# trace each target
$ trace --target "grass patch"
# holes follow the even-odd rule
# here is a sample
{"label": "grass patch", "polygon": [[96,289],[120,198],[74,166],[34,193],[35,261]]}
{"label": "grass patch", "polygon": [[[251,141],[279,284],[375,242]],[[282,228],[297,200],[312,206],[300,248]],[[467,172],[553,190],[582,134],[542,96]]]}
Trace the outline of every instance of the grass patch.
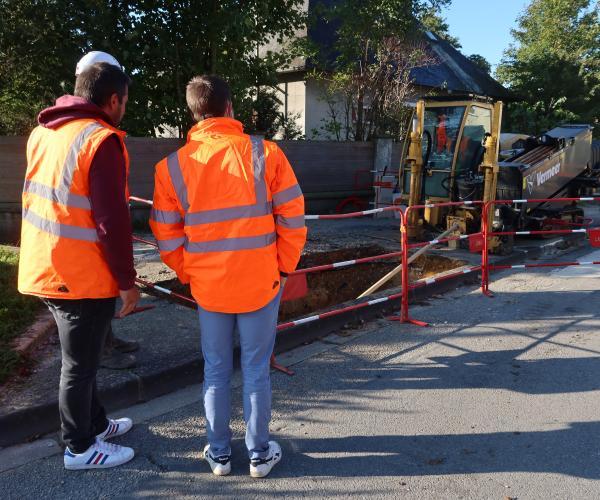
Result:
{"label": "grass patch", "polygon": [[36,312],[44,305],[35,297],[20,295],[17,288],[18,252],[0,245],[0,384],[4,381],[18,365],[20,361],[18,354],[12,350],[12,340],[25,330],[35,319]]}

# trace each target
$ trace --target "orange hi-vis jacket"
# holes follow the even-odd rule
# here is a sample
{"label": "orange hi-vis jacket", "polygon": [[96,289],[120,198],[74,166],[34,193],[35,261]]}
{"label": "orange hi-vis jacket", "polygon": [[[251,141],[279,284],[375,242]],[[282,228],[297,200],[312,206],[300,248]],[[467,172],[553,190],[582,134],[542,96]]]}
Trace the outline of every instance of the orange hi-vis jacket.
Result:
{"label": "orange hi-vis jacket", "polygon": [[89,170],[96,151],[105,139],[115,134],[119,137],[125,157],[126,168],[129,172],[129,160],[124,142],[125,133],[100,120],[90,119],[76,119],[54,129],[39,126],[34,129],[27,144],[27,169],[22,199],[23,206],[18,288],[21,293],[50,298],[74,299],[93,298],[111,298],[119,295],[118,286],[103,256],[92,214],[89,196]]}
{"label": "orange hi-vis jacket", "polygon": [[156,165],[155,188],[150,224],[157,240],[162,260],[176,272],[182,283],[191,283],[192,296],[206,310],[227,313],[243,313],[260,309],[274,298],[280,287],[280,272],[289,273],[296,269],[306,238],[303,196],[293,171],[283,152],[274,143],[244,134],[241,123],[231,118],[210,118],[197,123],[189,132],[186,145]]}

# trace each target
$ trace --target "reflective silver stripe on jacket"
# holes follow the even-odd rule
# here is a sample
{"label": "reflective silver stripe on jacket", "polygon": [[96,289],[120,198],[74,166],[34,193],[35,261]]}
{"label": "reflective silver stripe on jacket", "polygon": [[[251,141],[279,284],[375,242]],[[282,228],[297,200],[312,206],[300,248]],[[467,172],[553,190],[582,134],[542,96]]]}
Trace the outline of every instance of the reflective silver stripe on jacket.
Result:
{"label": "reflective silver stripe on jacket", "polygon": [[91,204],[89,198],[85,196],[75,194],[64,188],[56,189],[46,185],[30,180],[26,180],[24,186],[24,192],[31,193],[57,203],[67,206],[91,210]]}
{"label": "reflective silver stripe on jacket", "polygon": [[185,246],[185,250],[191,253],[202,253],[226,251],[248,250],[253,249],[264,248],[276,242],[276,232],[255,236],[231,238],[210,241],[198,242],[191,242],[186,239]]}
{"label": "reflective silver stripe on jacket", "polygon": [[207,210],[188,213],[185,217],[185,225],[189,226],[228,221],[237,219],[258,217],[272,214],[272,204],[268,202],[260,204],[232,207],[220,209]]}
{"label": "reflective silver stripe on jacket", "polygon": [[65,189],[69,190],[72,185],[74,173],[76,169],[78,157],[84,144],[93,132],[104,127],[98,123],[94,122],[85,127],[75,138],[69,149],[64,162],[60,182],[60,186]]}
{"label": "reflective silver stripe on jacket", "polygon": [[219,209],[204,210],[195,212],[190,212],[185,215],[185,226],[191,226],[212,223],[224,222],[238,219],[258,217],[272,214],[272,203],[267,201],[267,192],[265,175],[265,161],[264,144],[262,138],[254,136],[250,136],[252,152],[252,161],[254,182],[255,198],[255,203],[251,205],[236,206]]}
{"label": "reflective silver stripe on jacket", "polygon": [[69,192],[72,186],[74,174],[76,170],[78,158],[82,148],[93,132],[103,127],[101,124],[93,122],[81,130],[70,145],[61,170],[57,189],[36,181],[29,179],[25,181],[23,192],[31,193],[54,202],[67,206],[91,210],[91,203],[87,196],[79,195]]}
{"label": "reflective silver stripe on jacket", "polygon": [[304,215],[300,216],[289,217],[285,217],[277,214],[276,219],[276,224],[283,227],[290,229],[299,229],[305,227],[305,219]]}
{"label": "reflective silver stripe on jacket", "polygon": [[23,219],[42,231],[61,237],[93,242],[98,242],[99,240],[96,229],[84,228],[72,225],[51,221],[42,217],[26,208],[23,208]]}
{"label": "reflective silver stripe on jacket", "polygon": [[170,177],[178,199],[184,211],[187,212],[189,207],[187,191],[178,157],[177,151],[167,157],[167,165]]}
{"label": "reflective silver stripe on jacket", "polygon": [[151,208],[150,218],[153,220],[160,223],[171,224],[177,223],[182,221],[181,214],[177,211],[170,211],[155,209],[157,208]]}
{"label": "reflective silver stripe on jacket", "polygon": [[173,251],[184,245],[186,239],[184,236],[166,240],[157,240],[158,247],[160,251]]}
{"label": "reflective silver stripe on jacket", "polygon": [[273,206],[276,207],[281,205],[301,196],[302,196],[302,192],[300,186],[296,184],[277,193],[273,193]]}
{"label": "reflective silver stripe on jacket", "polygon": [[265,152],[264,143],[261,137],[254,136],[250,136],[252,151],[252,159],[254,178],[256,205],[266,204],[267,202],[266,176],[265,157]]}

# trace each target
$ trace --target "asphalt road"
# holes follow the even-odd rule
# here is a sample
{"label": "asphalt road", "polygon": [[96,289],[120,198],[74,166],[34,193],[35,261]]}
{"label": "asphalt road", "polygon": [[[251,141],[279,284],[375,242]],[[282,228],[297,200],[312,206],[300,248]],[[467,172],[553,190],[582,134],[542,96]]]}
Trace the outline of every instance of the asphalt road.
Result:
{"label": "asphalt road", "polygon": [[[283,459],[267,480],[250,479],[243,443],[239,379],[234,388],[234,455],[232,475],[222,478],[212,476],[207,465],[199,459],[203,442],[204,426],[199,399],[199,385],[120,412],[134,417],[138,425],[118,441],[136,448],[137,458],[118,469],[81,472],[64,471],[58,445],[50,438],[19,448],[0,450],[0,490],[3,498],[252,498],[394,498],[585,499],[600,498],[600,319],[597,312],[600,301],[600,266],[497,275],[490,286],[497,296],[490,300],[473,288],[463,288],[410,309],[414,317],[432,322],[428,329],[378,320],[358,329],[342,331],[280,357],[280,361],[295,365],[296,377],[274,374],[273,436],[283,445]],[[580,260],[600,260],[600,252],[579,255]]]}

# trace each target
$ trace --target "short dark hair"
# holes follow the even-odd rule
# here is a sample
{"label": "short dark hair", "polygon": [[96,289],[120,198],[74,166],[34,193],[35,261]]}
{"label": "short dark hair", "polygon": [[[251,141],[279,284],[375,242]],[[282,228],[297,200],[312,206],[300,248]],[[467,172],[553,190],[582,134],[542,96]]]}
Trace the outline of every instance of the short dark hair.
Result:
{"label": "short dark hair", "polygon": [[194,120],[199,121],[209,117],[220,117],[224,116],[227,109],[227,105],[231,100],[231,94],[229,85],[225,80],[215,75],[203,75],[192,78],[188,84],[186,90],[186,98],[187,104],[193,116]]}
{"label": "short dark hair", "polygon": [[101,107],[107,104],[113,94],[117,94],[120,102],[125,95],[131,82],[130,78],[119,68],[114,65],[104,62],[91,65],[79,74],[76,79],[74,95],[85,99]]}

